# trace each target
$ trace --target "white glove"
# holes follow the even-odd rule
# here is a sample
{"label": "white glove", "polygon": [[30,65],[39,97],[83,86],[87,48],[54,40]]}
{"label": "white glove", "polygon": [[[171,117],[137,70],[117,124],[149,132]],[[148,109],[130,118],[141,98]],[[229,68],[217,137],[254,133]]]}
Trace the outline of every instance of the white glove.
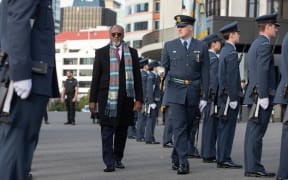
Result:
{"label": "white glove", "polygon": [[153,104],[150,104],[150,106],[152,109],[156,109],[157,105],[155,103],[151,103]]}
{"label": "white glove", "polygon": [[31,79],[27,79],[27,80],[14,81],[13,84],[13,86],[17,95],[22,99],[26,99],[29,95],[32,87],[32,81]]}
{"label": "white glove", "polygon": [[236,108],[238,104],[238,102],[236,101],[231,101],[230,103],[229,101],[229,105],[232,109],[236,109]]}
{"label": "white glove", "polygon": [[199,107],[201,113],[206,106],[207,104],[207,101],[205,100],[200,100]]}
{"label": "white glove", "polygon": [[265,110],[268,108],[269,102],[269,98],[268,97],[266,98],[260,98],[258,99],[259,101],[260,106]]}

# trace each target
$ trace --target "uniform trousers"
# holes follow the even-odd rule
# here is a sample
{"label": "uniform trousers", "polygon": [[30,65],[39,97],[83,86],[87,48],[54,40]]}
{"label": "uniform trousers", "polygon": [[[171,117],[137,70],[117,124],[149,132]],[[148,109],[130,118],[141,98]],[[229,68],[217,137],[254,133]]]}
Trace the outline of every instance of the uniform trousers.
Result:
{"label": "uniform trousers", "polygon": [[11,124],[0,124],[0,170],[1,180],[27,180],[28,175],[31,167],[33,155],[38,139],[43,115],[46,109],[47,104],[49,99],[47,96],[38,95],[31,93],[27,100],[21,100],[18,96],[14,95],[11,105],[10,118]]}
{"label": "uniform trousers", "polygon": [[278,172],[277,176],[284,179],[288,179],[288,124],[283,124],[282,131],[281,143],[280,160],[278,171]]}
{"label": "uniform trousers", "polygon": [[[260,107],[259,116],[259,122],[257,123],[248,120],[246,129],[244,147],[244,154],[245,172],[264,172],[265,170],[264,166],[261,164],[262,150],[263,142],[263,138],[266,132],[271,115],[272,111],[272,105],[268,105],[270,106],[265,110],[264,109]],[[250,113],[251,108],[252,107],[248,107]]]}

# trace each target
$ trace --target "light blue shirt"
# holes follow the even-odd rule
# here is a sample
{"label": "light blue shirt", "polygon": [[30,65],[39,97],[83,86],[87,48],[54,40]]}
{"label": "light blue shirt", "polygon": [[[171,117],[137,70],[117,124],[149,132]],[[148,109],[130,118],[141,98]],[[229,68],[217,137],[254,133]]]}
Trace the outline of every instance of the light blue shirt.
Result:
{"label": "light blue shirt", "polygon": [[186,49],[188,49],[192,40],[192,38],[190,38],[186,40],[185,40],[181,38],[180,39],[181,42],[184,46],[184,41],[188,42],[187,43],[187,45]]}

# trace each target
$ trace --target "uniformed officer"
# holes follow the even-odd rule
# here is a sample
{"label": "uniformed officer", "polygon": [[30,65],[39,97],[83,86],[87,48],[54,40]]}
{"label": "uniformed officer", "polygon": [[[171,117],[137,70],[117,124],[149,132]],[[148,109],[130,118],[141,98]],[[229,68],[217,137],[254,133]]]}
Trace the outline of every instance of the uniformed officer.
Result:
{"label": "uniformed officer", "polygon": [[161,104],[160,100],[161,96],[160,89],[160,77],[157,70],[158,66],[160,66],[159,62],[155,61],[152,62],[148,64],[150,73],[149,73],[147,81],[146,94],[147,102],[148,106],[147,119],[145,134],[145,140],[146,144],[160,144],[160,142],[156,141],[155,138],[154,133],[158,115],[159,109]]}
{"label": "uniformed officer", "polygon": [[281,145],[280,162],[277,176],[277,180],[288,180],[288,114],[287,110],[288,98],[288,32],[287,32],[283,40],[282,44],[280,68],[281,76],[281,80],[278,86],[274,100],[274,103],[283,105],[282,106],[282,113],[280,114],[284,114],[282,131]]}
{"label": "uniformed officer", "polygon": [[[219,84],[218,97],[217,102],[220,108],[218,129],[217,136],[217,168],[242,168],[242,166],[237,164],[232,161],[231,154],[237,120],[237,117],[239,109],[240,91],[241,91],[240,82],[240,74],[239,69],[238,54],[236,50],[235,44],[239,42],[240,35],[238,27],[238,21],[233,22],[225,25],[219,30],[223,35],[225,42],[224,46],[221,50],[219,58],[219,65],[218,72]],[[226,111],[222,113],[221,109],[225,109]]]}
{"label": "uniformed officer", "polygon": [[143,104],[142,109],[139,113],[138,111],[138,117],[136,125],[136,141],[139,142],[143,142],[145,141],[144,134],[145,134],[146,122],[147,121],[146,118],[147,118],[145,114],[145,108],[147,104],[146,93],[147,85],[148,73],[149,75],[148,66],[148,60],[147,58],[143,58],[139,61],[139,65],[141,69],[141,73],[142,87],[143,94],[144,100],[143,99],[144,105]]}
{"label": "uniformed officer", "polygon": [[[165,43],[162,53],[162,65],[165,70],[165,75],[167,78],[167,84],[165,94],[167,93],[167,101],[169,104],[169,112],[171,115],[171,120],[173,125],[174,141],[174,146],[172,154],[172,170],[178,170],[176,174],[188,174],[190,170],[188,159],[188,142],[191,131],[192,125],[199,111],[199,106],[202,111],[207,103],[209,80],[209,55],[207,46],[201,41],[192,38],[193,26],[195,20],[193,17],[182,15],[176,15],[175,18],[179,38],[173,40]],[[201,100],[200,94],[201,92],[201,84],[203,87],[203,95]]]}
{"label": "uniformed officer", "polygon": [[75,125],[75,104],[77,100],[78,92],[78,85],[77,78],[76,80],[73,76],[73,72],[70,70],[69,69],[66,73],[67,78],[64,84],[64,86],[61,93],[61,102],[63,103],[65,99],[65,101],[67,113],[67,122],[63,123],[66,125],[70,124]]}
{"label": "uniformed officer", "polygon": [[212,34],[207,36],[202,40],[207,43],[209,49],[210,65],[210,73],[209,94],[208,98],[209,97],[207,105],[204,109],[204,114],[202,130],[201,156],[203,158],[203,162],[207,163],[211,163],[216,162],[216,145],[217,133],[218,119],[216,115],[217,113],[217,103],[218,77],[218,66],[219,60],[216,53],[220,51],[221,47],[221,43],[222,39],[215,33]]}
{"label": "uniformed officer", "polygon": [[274,59],[272,50],[271,39],[275,37],[278,30],[277,14],[268,14],[256,18],[259,31],[259,35],[253,42],[248,52],[248,85],[244,100],[244,104],[247,104],[250,111],[252,103],[259,104],[258,116],[257,120],[251,119],[248,120],[245,137],[244,152],[245,172],[245,176],[254,177],[272,177],[276,174],[267,172],[261,163],[262,147],[262,143],[270,118],[273,106],[273,100],[276,87],[274,65]]}

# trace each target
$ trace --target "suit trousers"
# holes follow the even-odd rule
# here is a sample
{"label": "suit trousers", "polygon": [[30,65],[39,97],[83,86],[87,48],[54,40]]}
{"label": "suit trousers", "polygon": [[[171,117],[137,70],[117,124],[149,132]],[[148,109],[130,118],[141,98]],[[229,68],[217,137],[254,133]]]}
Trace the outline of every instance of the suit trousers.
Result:
{"label": "suit trousers", "polygon": [[[268,105],[270,106],[265,110],[264,109],[260,107],[259,116],[259,122],[257,123],[250,121],[247,122],[244,145],[244,154],[245,172],[261,172],[265,171],[265,167],[261,164],[262,150],[263,142],[263,138],[266,132],[271,115],[272,111],[272,105]],[[249,106],[249,113],[251,109]]]}
{"label": "suit trousers", "polygon": [[198,106],[190,106],[186,104],[183,104],[169,103],[169,111],[171,114],[171,119],[173,127],[174,141],[174,145],[171,157],[172,157],[172,160],[184,165],[189,164],[188,159],[188,141],[190,137],[192,126],[197,114],[197,111],[199,111]]}
{"label": "suit trousers", "polygon": [[283,124],[282,132],[281,143],[280,160],[278,171],[278,175],[277,176],[284,179],[288,179],[288,124]]}
{"label": "suit trousers", "polygon": [[219,122],[217,132],[217,162],[219,163],[226,162],[230,162],[232,161],[231,157],[231,153],[234,139],[236,126],[237,122],[237,118],[239,110],[239,106],[238,105],[236,109],[229,108],[228,112],[227,117],[226,119],[219,118]]}
{"label": "suit trousers", "polygon": [[67,113],[67,121],[68,123],[72,123],[75,122],[75,102],[72,101],[72,97],[68,97],[65,101]]}
{"label": "suit trousers", "polygon": [[145,141],[148,142],[154,142],[155,140],[155,136],[154,134],[157,120],[157,116],[159,111],[159,109],[157,106],[155,109],[151,109],[150,111],[150,115],[147,116],[147,120],[145,134]]}
{"label": "suit trousers", "polygon": [[49,98],[45,96],[33,94],[29,94],[31,95],[25,100],[20,99],[20,97],[14,95],[11,105],[10,118],[12,124],[0,124],[0,168],[1,180],[27,180],[28,175],[31,167],[33,155],[39,137],[39,133],[42,121],[43,114],[46,110],[46,108]]}
{"label": "suit trousers", "polygon": [[216,117],[211,117],[210,114],[211,107],[211,103],[207,103],[207,105],[204,110],[203,113],[204,114],[202,132],[201,153],[201,157],[204,158],[216,158],[216,146],[217,134],[218,118]]}
{"label": "suit trousers", "polygon": [[124,155],[124,151],[126,143],[128,126],[117,126],[117,127],[102,125],[101,128],[102,148],[102,157],[105,164],[108,167],[114,166],[116,160],[117,161],[121,161]]}

